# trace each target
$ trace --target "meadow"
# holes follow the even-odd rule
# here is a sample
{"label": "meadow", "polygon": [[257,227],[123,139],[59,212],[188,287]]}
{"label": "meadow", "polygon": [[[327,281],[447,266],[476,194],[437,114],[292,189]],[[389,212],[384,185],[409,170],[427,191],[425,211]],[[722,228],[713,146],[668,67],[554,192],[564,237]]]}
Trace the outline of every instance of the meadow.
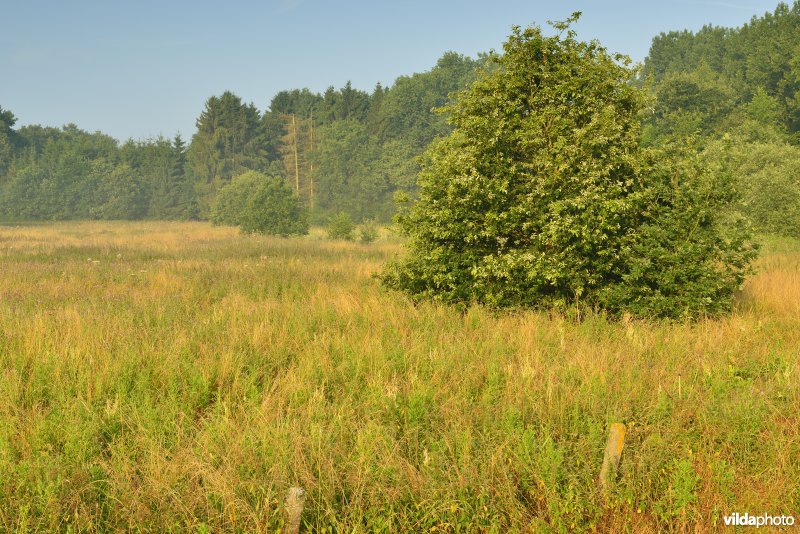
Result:
{"label": "meadow", "polygon": [[[292,485],[307,490],[302,529],[321,532],[710,531],[721,529],[724,514],[800,514],[800,243],[769,239],[732,315],[693,323],[610,321],[600,315],[574,319],[544,312],[497,313],[477,307],[464,311],[432,303],[413,304],[403,295],[387,291],[372,277],[386,260],[401,251],[401,242],[387,233],[371,245],[326,240],[320,231],[290,239],[239,235],[238,230],[201,223],[131,222],[123,223],[73,222],[0,227],[0,531],[276,532],[284,527],[283,498]],[[629,430],[618,474],[606,496],[596,486],[609,426],[624,422]]]}

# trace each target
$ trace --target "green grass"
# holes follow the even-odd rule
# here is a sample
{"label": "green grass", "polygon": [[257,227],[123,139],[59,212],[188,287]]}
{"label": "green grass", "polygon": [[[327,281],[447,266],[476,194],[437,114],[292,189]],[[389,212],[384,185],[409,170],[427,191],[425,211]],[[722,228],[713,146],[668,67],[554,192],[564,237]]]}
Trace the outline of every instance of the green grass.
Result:
{"label": "green grass", "polygon": [[[307,493],[303,522],[307,530],[345,532],[398,531],[704,531],[721,528],[723,515],[740,512],[800,515],[800,246],[794,242],[768,242],[758,273],[748,284],[732,316],[690,324],[609,322],[599,315],[577,323],[546,313],[495,314],[477,307],[461,313],[436,304],[413,305],[401,295],[385,291],[371,276],[400,246],[386,234],[371,245],[326,241],[319,230],[307,238],[286,239],[240,236],[235,230],[196,223],[68,223],[0,228],[0,531],[277,531],[283,524],[282,501],[289,486],[303,486]],[[618,478],[606,500],[596,488],[609,424],[619,421],[629,426]]]}

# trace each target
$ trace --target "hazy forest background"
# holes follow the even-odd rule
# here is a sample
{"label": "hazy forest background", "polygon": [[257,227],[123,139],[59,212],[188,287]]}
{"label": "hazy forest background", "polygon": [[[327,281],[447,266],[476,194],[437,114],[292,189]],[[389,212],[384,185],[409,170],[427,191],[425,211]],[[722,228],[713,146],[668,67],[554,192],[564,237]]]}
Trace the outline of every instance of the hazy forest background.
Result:
{"label": "hazy forest background", "polygon": [[[100,132],[89,133],[72,124],[58,128],[41,124],[15,128],[13,109],[0,109],[0,221],[91,219],[209,220],[217,193],[235,177],[251,169],[283,178],[310,211],[311,223],[324,223],[333,215],[344,211],[356,222],[372,219],[389,223],[396,208],[394,200],[399,191],[414,196],[419,157],[433,139],[450,131],[445,117],[431,111],[447,102],[448,95],[469,85],[485,64],[486,55],[472,59],[449,51],[429,71],[400,77],[389,88],[377,84],[371,94],[347,85],[317,94],[303,88],[278,92],[262,110],[230,92],[210,97],[196,119],[197,130],[188,141],[180,137],[118,141]],[[784,4],[736,29],[707,26],[697,32],[673,31],[655,37],[638,79],[653,96],[651,109],[643,118],[645,145],[661,145],[677,139],[691,138],[691,142],[718,171],[735,174],[745,192],[742,208],[763,232],[796,237],[800,230],[800,3]]]}

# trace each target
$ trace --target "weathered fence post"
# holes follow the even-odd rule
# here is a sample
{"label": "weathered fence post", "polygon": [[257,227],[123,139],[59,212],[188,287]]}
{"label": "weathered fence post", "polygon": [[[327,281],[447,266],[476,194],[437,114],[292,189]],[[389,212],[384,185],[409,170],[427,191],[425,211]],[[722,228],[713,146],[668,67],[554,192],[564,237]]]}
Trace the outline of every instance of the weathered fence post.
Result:
{"label": "weathered fence post", "polygon": [[287,532],[290,534],[298,534],[299,532],[301,521],[301,516],[303,511],[305,498],[305,490],[300,487],[293,487],[289,489],[285,502],[285,508],[287,519]]}
{"label": "weathered fence post", "polygon": [[624,444],[626,430],[626,426],[621,423],[613,423],[610,427],[608,440],[600,473],[600,486],[603,491],[607,491],[611,475],[616,473],[618,468]]}

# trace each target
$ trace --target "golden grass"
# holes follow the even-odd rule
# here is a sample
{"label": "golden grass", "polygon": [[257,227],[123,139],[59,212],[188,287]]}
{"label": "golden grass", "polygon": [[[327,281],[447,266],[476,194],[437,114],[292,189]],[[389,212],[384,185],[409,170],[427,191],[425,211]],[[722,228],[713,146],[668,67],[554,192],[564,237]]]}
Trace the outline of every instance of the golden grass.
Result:
{"label": "golden grass", "polygon": [[[347,531],[474,531],[543,530],[712,531],[732,512],[800,514],[800,247],[793,243],[770,243],[732,316],[692,324],[612,322],[593,316],[579,324],[544,313],[495,314],[476,307],[461,313],[439,304],[412,305],[401,295],[385,291],[370,277],[400,245],[386,236],[373,245],[326,241],[321,234],[292,239],[240,236],[235,230],[198,223],[61,223],[0,229],[0,530],[276,531],[284,524],[280,505],[287,489],[298,484],[306,489],[305,529]],[[607,502],[596,487],[608,426],[618,420],[629,426],[618,479]]]}

